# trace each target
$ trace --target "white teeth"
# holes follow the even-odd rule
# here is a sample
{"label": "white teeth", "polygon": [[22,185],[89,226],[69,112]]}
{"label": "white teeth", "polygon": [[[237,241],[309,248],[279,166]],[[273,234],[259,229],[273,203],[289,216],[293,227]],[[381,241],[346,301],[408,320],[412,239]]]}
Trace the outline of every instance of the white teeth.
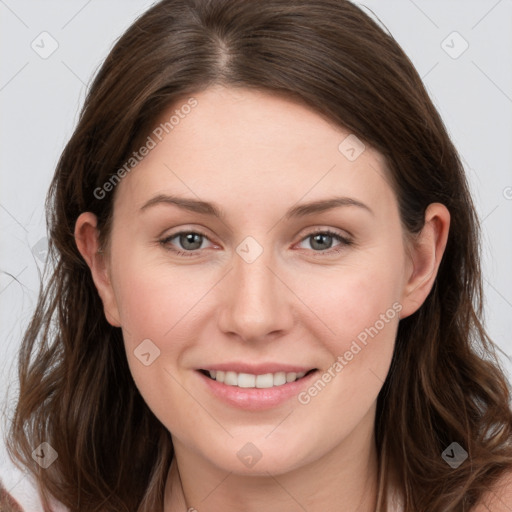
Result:
{"label": "white teeth", "polygon": [[231,371],[226,372],[217,370],[210,370],[209,374],[211,378],[227,385],[240,387],[243,388],[269,388],[283,385],[287,383],[293,382],[305,376],[306,372],[283,372],[269,373],[260,375],[256,375],[244,373],[238,373]]}
{"label": "white teeth", "polygon": [[256,378],[255,376],[250,374],[249,374],[242,373],[238,374],[238,387],[248,388],[252,388],[255,387],[256,383]]}
{"label": "white teeth", "polygon": [[236,372],[228,371],[225,373],[224,384],[233,386],[237,386],[238,384],[238,378]]}
{"label": "white teeth", "polygon": [[282,385],[286,383],[286,373],[284,372],[278,372],[273,375],[273,384],[276,386]]}
{"label": "white teeth", "polygon": [[255,380],[256,382],[256,387],[259,388],[269,388],[273,387],[274,383],[274,381],[273,374],[269,373],[269,374],[258,375]]}

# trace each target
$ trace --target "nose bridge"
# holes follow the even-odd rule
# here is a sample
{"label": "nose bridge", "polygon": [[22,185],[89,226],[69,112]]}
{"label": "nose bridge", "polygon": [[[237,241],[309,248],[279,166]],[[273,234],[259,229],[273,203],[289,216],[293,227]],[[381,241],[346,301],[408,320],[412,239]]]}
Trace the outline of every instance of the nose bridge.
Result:
{"label": "nose bridge", "polygon": [[286,288],[275,275],[273,269],[275,265],[272,248],[265,248],[249,236],[236,249],[236,254],[233,254],[233,268],[230,274],[230,283],[229,290],[222,304],[222,309],[220,317],[221,329],[225,332],[232,332],[247,340],[256,340],[276,331],[284,331],[290,327],[292,319],[289,301],[289,296],[286,292]]}
{"label": "nose bridge", "polygon": [[273,293],[275,286],[275,276],[270,270],[272,263],[272,257],[267,250],[265,255],[261,255],[254,261],[249,262],[240,257],[235,258],[234,267],[234,278],[241,293],[238,299],[239,303],[242,300],[249,303],[253,302],[256,304],[268,304],[274,295]]}

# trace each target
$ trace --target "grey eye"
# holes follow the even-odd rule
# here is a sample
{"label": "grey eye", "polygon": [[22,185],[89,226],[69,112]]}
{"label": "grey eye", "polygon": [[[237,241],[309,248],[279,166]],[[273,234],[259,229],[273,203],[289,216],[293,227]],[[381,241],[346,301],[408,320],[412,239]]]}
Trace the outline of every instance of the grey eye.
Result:
{"label": "grey eye", "polygon": [[328,249],[332,247],[333,238],[331,235],[324,233],[319,233],[314,235],[310,235],[308,238],[312,240],[311,245],[312,249],[323,250]]}
{"label": "grey eye", "polygon": [[200,248],[202,244],[203,239],[203,235],[197,233],[191,232],[186,233],[182,233],[175,236],[179,236],[179,242],[182,248],[190,250],[196,250]]}

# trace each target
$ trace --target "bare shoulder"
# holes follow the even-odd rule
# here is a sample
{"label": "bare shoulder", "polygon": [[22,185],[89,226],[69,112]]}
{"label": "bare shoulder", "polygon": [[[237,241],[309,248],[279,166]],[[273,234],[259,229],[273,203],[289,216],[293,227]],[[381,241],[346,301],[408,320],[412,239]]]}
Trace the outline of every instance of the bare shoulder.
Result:
{"label": "bare shoulder", "polygon": [[483,495],[479,503],[473,508],[471,512],[512,512],[512,470],[502,476],[498,481],[497,484]]}
{"label": "bare shoulder", "polygon": [[12,496],[8,492],[3,485],[0,479],[0,512],[22,512],[22,508]]}

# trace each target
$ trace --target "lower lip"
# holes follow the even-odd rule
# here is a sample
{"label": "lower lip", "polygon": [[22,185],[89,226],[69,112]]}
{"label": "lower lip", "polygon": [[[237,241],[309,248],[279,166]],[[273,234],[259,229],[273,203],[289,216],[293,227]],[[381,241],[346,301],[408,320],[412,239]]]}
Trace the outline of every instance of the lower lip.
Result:
{"label": "lower lip", "polygon": [[302,389],[307,386],[312,379],[316,376],[317,370],[311,373],[299,380],[270,388],[243,388],[236,386],[226,385],[208,377],[198,370],[197,373],[202,379],[210,391],[217,397],[231,405],[241,409],[256,411],[268,409],[279,406],[294,396],[297,396]]}

